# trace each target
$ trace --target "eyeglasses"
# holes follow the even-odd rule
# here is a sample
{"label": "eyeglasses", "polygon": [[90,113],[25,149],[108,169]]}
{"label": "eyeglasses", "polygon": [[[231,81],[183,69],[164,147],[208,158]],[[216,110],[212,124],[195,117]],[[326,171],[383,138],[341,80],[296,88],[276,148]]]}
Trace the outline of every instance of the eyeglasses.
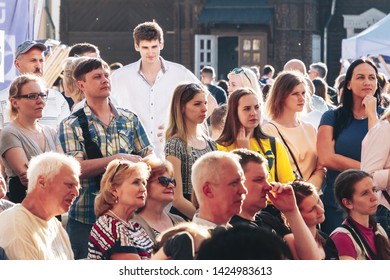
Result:
{"label": "eyeglasses", "polygon": [[121,162],[120,160],[119,163],[116,168],[113,174],[113,175],[110,180],[110,183],[112,183],[114,179],[121,167],[121,166],[125,166],[124,170],[125,170],[130,167],[128,166],[130,165]]}
{"label": "eyeglasses", "polygon": [[246,78],[247,78],[251,85],[252,85],[251,80],[247,74],[246,73],[244,69],[240,67],[238,68],[234,68],[231,72],[235,74],[245,73],[244,74]]}
{"label": "eyeglasses", "polygon": [[160,176],[159,178],[158,176],[158,181],[162,186],[167,187],[168,187],[170,183],[175,187],[176,187],[176,182],[175,178],[166,177],[164,176]]}
{"label": "eyeglasses", "polygon": [[19,95],[14,98],[23,98],[31,100],[38,100],[38,99],[40,96],[43,101],[47,101],[48,97],[48,94],[46,90],[45,92],[35,93],[31,93],[23,95]]}

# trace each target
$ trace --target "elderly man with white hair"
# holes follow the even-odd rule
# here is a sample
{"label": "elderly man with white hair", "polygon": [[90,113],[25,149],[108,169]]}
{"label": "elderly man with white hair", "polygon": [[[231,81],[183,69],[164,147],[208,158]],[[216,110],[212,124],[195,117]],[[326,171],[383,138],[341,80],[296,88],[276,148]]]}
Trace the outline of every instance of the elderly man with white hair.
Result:
{"label": "elderly man with white hair", "polygon": [[193,222],[213,228],[219,225],[227,226],[231,217],[241,212],[244,199],[247,193],[247,189],[244,185],[245,178],[244,173],[239,162],[239,157],[231,153],[219,151],[214,151],[206,154],[199,158],[193,165],[191,178],[195,194],[199,204],[199,212],[194,215]]}
{"label": "elderly man with white hair", "polygon": [[48,152],[37,156],[31,159],[27,172],[28,182],[27,196],[21,204],[17,204],[13,207],[6,210],[0,214],[0,245],[4,250],[9,259],[32,260],[57,260],[74,259],[68,235],[65,230],[55,216],[67,212],[75,199],[79,194],[79,187],[80,165],[78,161],[72,157],[63,154],[52,152]]}

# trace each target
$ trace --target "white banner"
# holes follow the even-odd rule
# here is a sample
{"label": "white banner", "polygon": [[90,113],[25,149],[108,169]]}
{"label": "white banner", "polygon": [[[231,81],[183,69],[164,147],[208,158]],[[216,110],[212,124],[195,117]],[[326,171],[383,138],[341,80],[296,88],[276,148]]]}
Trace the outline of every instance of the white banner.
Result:
{"label": "white banner", "polygon": [[90,279],[119,280],[135,279],[140,280],[189,280],[193,279],[204,280],[237,279],[241,280],[260,279],[293,279],[306,280],[339,279],[343,278],[352,279],[372,279],[380,277],[387,278],[388,272],[387,261],[295,261],[291,260],[281,261],[254,260],[236,261],[217,260],[211,261],[136,261],[132,260],[124,261],[99,261],[80,260],[76,261],[0,261],[1,279],[21,279],[58,280],[81,279],[86,278]]}
{"label": "white banner", "polygon": [[0,30],[0,83],[4,83],[4,46],[5,46],[4,42],[5,34],[4,30]]}
{"label": "white banner", "polygon": [[17,75],[14,65],[14,56],[17,46],[24,41],[29,39],[33,40],[34,10],[34,0],[0,0],[0,30],[4,30],[4,45],[3,52],[4,58],[3,62],[4,66],[4,81],[0,83],[0,90],[7,88],[10,83]]}

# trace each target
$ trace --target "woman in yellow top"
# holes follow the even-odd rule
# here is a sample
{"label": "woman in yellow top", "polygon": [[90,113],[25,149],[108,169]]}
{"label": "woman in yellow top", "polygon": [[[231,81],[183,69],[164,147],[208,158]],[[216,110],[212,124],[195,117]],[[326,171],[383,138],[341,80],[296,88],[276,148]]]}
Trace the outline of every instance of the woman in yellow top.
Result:
{"label": "woman in yellow top", "polygon": [[[229,96],[226,120],[223,130],[217,142],[217,146],[218,150],[227,151],[231,151],[237,148],[246,148],[250,150],[258,152],[268,160],[267,166],[270,176],[269,181],[276,181],[286,183],[293,181],[295,177],[289,161],[287,153],[282,143],[278,140],[267,135],[263,132],[260,126],[261,110],[261,105],[258,94],[249,88],[241,88],[236,90]],[[272,145],[273,139],[275,145]]]}

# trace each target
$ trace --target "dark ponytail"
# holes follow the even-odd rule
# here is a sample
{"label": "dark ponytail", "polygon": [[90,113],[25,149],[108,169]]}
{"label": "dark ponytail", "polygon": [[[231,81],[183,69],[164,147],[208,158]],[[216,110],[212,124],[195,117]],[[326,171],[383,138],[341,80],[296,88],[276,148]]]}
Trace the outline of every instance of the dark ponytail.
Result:
{"label": "dark ponytail", "polygon": [[369,223],[373,230],[375,235],[374,239],[376,251],[377,256],[379,260],[390,260],[390,248],[389,239],[382,235],[378,230],[377,223],[374,216],[370,216],[369,219]]}

